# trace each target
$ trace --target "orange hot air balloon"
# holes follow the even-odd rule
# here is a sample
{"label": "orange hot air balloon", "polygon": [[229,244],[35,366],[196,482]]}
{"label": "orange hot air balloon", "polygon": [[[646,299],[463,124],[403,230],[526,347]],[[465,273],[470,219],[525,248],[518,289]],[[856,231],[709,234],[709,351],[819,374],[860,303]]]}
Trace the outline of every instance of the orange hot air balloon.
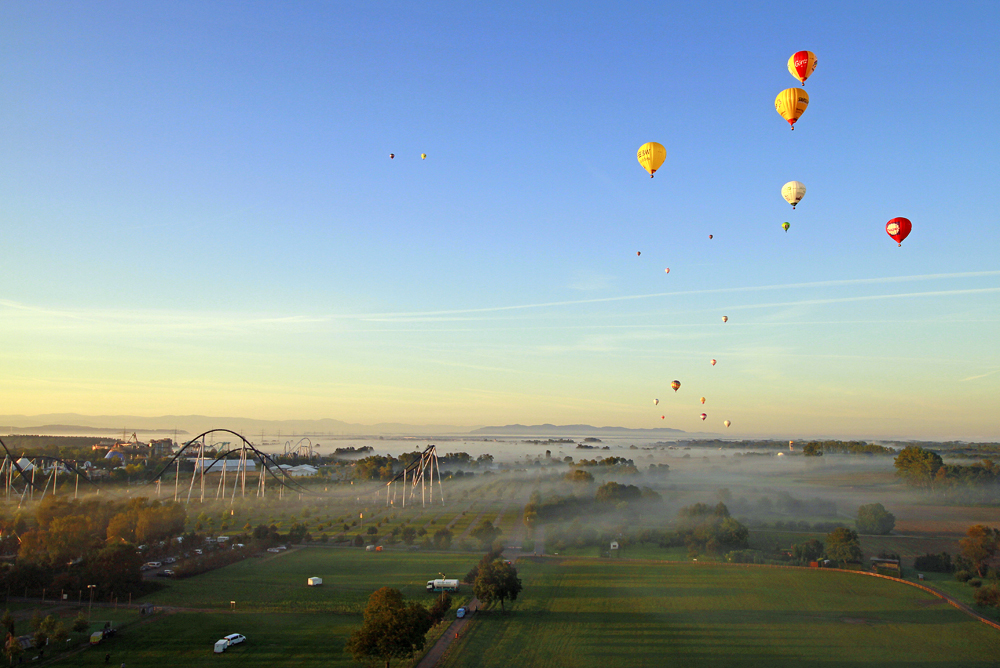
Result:
{"label": "orange hot air balloon", "polygon": [[703,421],[706,420],[707,416],[707,414],[702,412],[700,416]]}
{"label": "orange hot air balloon", "polygon": [[702,404],[705,404],[706,399],[705,397],[701,397],[700,400]]}
{"label": "orange hot air balloon", "polygon": [[886,225],[886,231],[889,236],[898,242],[898,244],[901,248],[901,242],[908,236],[912,229],[912,224],[910,220],[906,218],[898,217],[889,221]]}
{"label": "orange hot air balloon", "polygon": [[732,423],[728,420],[726,420],[723,422],[724,426],[728,428],[731,424]]}
{"label": "orange hot air balloon", "polygon": [[810,51],[798,51],[790,57],[787,64],[789,72],[804,85],[806,81],[815,69],[818,62],[814,53]]}
{"label": "orange hot air balloon", "polygon": [[712,238],[713,240],[713,236],[711,233],[709,236],[710,241]]}
{"label": "orange hot air balloon", "polygon": [[710,363],[711,363],[712,366],[714,366],[716,365],[717,361],[716,359],[711,359]]}
{"label": "orange hot air balloon", "polygon": [[665,269],[665,273],[669,274],[671,269],[667,268]]}
{"label": "orange hot air balloon", "polygon": [[681,385],[680,381],[676,380],[673,380],[671,384],[671,388],[676,392],[680,387]]}
{"label": "orange hot air balloon", "polygon": [[637,256],[641,256],[641,252],[639,251],[637,251]]}
{"label": "orange hot air balloon", "polygon": [[800,88],[790,88],[779,93],[775,100],[775,106],[776,110],[791,126],[794,131],[794,124],[801,116],[809,105],[809,97],[807,92]]}

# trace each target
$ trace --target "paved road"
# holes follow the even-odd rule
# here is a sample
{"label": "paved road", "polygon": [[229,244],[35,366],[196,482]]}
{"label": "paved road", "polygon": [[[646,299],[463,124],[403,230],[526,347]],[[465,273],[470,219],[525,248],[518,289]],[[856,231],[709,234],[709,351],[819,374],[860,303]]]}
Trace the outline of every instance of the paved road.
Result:
{"label": "paved road", "polygon": [[[466,626],[476,614],[470,614],[462,619],[456,619],[417,665],[417,668],[433,668],[440,660],[455,639],[462,635]],[[467,609],[478,610],[480,606],[479,602],[474,596],[466,606]]]}

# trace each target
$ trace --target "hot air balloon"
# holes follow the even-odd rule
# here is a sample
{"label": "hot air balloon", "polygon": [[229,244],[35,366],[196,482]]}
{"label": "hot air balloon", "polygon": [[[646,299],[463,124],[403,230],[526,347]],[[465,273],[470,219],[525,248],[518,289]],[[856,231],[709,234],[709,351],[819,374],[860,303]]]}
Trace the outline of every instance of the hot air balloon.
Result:
{"label": "hot air balloon", "polygon": [[912,229],[912,225],[909,219],[901,217],[890,219],[886,225],[886,231],[889,236],[898,242],[898,244],[901,248],[901,242],[908,236]]}
{"label": "hot air balloon", "polygon": [[637,251],[637,256],[641,256],[641,252],[639,251]]}
{"label": "hot air balloon", "polygon": [[797,181],[790,181],[783,186],[781,190],[782,197],[795,209],[795,207],[802,199],[806,193],[806,189],[805,185]]}
{"label": "hot air balloon", "polygon": [[667,268],[665,269],[665,273],[669,274],[671,269]]}
{"label": "hot air balloon", "polygon": [[805,90],[798,88],[790,88],[779,93],[775,100],[775,109],[792,127],[794,131],[794,123],[799,119],[806,109],[809,103],[809,97]]}
{"label": "hot air balloon", "polygon": [[790,227],[790,223],[788,222],[783,222],[781,226],[784,230],[787,234],[787,232]]}
{"label": "hot air balloon", "polygon": [[644,169],[650,174],[651,179],[666,159],[666,150],[664,146],[656,142],[647,142],[640,147],[637,153],[637,159]]}
{"label": "hot air balloon", "polygon": [[421,156],[422,159],[426,159],[427,155],[428,154],[422,153]]}
{"label": "hot air balloon", "polygon": [[709,236],[710,241],[712,238],[713,240],[713,236],[711,233]]}
{"label": "hot air balloon", "polygon": [[661,415],[661,419],[665,419],[665,415]]}
{"label": "hot air balloon", "polygon": [[659,404],[659,400],[658,398],[654,398],[654,406]]}
{"label": "hot air balloon", "polygon": [[711,359],[710,363],[711,363],[712,366],[714,366],[716,365],[717,361],[716,359]]}
{"label": "hot air balloon", "polygon": [[701,397],[700,400],[703,405],[707,399],[705,397]]}
{"label": "hot air balloon", "polygon": [[671,388],[676,392],[680,387],[681,385],[680,381],[676,380],[673,380],[671,384]]}
{"label": "hot air balloon", "polygon": [[726,420],[723,422],[724,426],[728,428],[731,424],[732,423],[728,420]]}
{"label": "hot air balloon", "polygon": [[701,413],[700,416],[703,421],[706,420],[707,416],[707,414],[705,413]]}
{"label": "hot air balloon", "polygon": [[389,154],[390,159],[394,159],[394,153],[390,153],[390,156]]}
{"label": "hot air balloon", "polygon": [[805,82],[814,71],[818,62],[814,53],[810,51],[798,51],[791,56],[788,61],[788,69],[790,73],[804,85]]}
{"label": "hot air balloon", "polygon": [[722,320],[724,323],[728,322],[728,316],[722,316]]}

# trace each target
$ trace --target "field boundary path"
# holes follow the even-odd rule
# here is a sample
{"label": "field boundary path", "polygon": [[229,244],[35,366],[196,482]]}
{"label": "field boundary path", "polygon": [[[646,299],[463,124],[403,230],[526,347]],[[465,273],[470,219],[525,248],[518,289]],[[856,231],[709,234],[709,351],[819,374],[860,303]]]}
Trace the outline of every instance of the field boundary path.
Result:
{"label": "field boundary path", "polygon": [[[416,666],[416,668],[433,668],[441,659],[454,640],[460,636],[465,627],[477,613],[467,613],[466,617],[455,620],[433,646],[428,651]],[[480,606],[479,600],[474,597],[466,604],[466,608],[478,611]]]}

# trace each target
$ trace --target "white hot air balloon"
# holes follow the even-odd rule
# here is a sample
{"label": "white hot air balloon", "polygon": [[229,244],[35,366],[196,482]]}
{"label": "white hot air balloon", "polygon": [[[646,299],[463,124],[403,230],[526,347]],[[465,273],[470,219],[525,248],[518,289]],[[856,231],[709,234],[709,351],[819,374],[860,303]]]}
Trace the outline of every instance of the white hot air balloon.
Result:
{"label": "white hot air balloon", "polygon": [[731,424],[732,423],[728,420],[726,420],[723,422],[724,426],[728,428]]}
{"label": "white hot air balloon", "polygon": [[659,400],[660,399],[656,398],[654,400],[654,406],[659,404]]}
{"label": "white hot air balloon", "polygon": [[784,199],[795,209],[795,207],[802,199],[806,192],[806,188],[803,183],[796,181],[791,181],[782,186],[781,193]]}

